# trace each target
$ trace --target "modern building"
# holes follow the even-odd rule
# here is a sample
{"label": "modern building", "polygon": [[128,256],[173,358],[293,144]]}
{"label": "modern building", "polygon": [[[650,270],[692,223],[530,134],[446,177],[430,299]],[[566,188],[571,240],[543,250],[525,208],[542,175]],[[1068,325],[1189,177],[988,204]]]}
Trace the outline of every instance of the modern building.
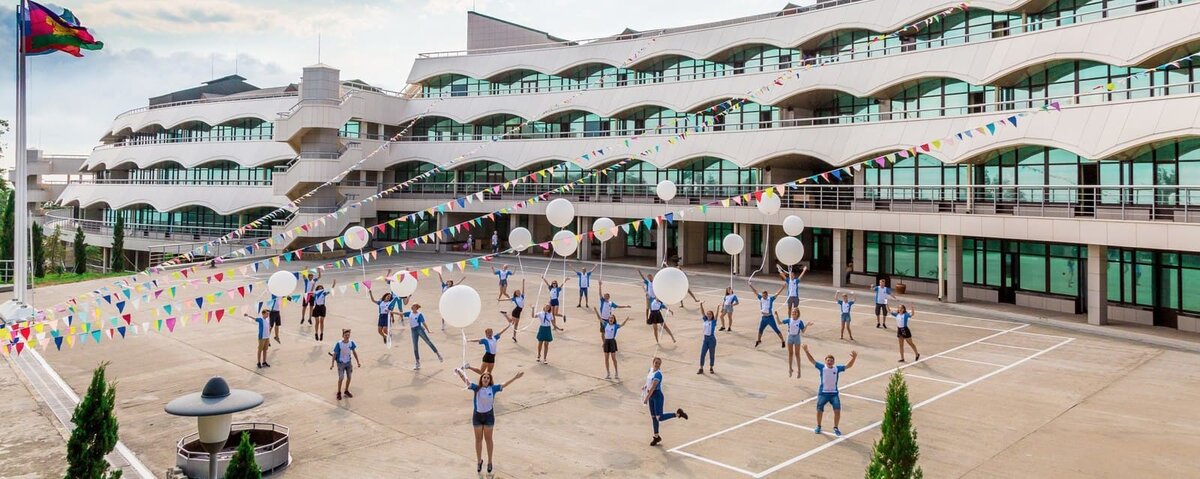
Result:
{"label": "modern building", "polygon": [[[377,224],[566,160],[572,165],[549,178],[493,193],[437,218],[388,231],[376,241],[397,241],[439,229],[579,178],[585,170],[635,158],[620,170],[572,191],[581,231],[600,216],[626,221],[667,212],[651,191],[658,181],[671,178],[680,188],[675,204],[700,204],[903,150],[1056,101],[1062,110],[1023,117],[1020,125],[989,135],[787,192],[781,214],[803,217],[809,265],[836,285],[873,283],[880,277],[951,300],[996,301],[1085,316],[1096,325],[1118,320],[1200,332],[1200,290],[1184,287],[1200,281],[1200,65],[1183,61],[1175,68],[1129,76],[1200,50],[1200,2],[1187,0],[977,0],[965,11],[959,2],[939,0],[839,0],[703,25],[642,32],[626,29],[610,37],[572,42],[485,15],[468,12],[468,50],[421,54],[402,93],[342,79],[338,70],[321,64],[306,68],[298,85],[259,89],[234,76],[152,99],[149,105],[118,115],[82,168],[96,179],[69,185],[59,198],[74,220],[91,225],[98,245],[117,214],[148,238],[159,235],[196,242],[218,235],[302,194],[368,155],[360,169],[301,204],[278,228],[292,228],[472,151],[449,170],[299,235],[293,247],[324,240],[357,223]],[[605,243],[605,257],[678,258],[683,264],[728,263],[720,238],[737,231],[749,241],[735,268],[744,275],[771,261],[771,245],[784,233],[751,206],[721,208]],[[540,241],[553,232],[535,205],[475,232],[529,225]],[[771,90],[729,112],[711,108],[765,86]],[[581,155],[636,137],[629,146],[581,161]],[[593,259],[601,246],[595,242],[578,254]],[[655,143],[664,147],[646,156],[638,152]],[[772,84],[782,73],[795,74],[785,84]],[[664,146],[683,130],[688,138]],[[949,11],[933,23],[922,20]]]}

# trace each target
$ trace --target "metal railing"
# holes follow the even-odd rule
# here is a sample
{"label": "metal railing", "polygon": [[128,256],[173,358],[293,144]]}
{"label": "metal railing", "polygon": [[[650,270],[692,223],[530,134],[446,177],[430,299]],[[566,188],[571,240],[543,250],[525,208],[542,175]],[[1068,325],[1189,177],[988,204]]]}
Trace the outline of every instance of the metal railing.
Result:
{"label": "metal railing", "polygon": [[135,179],[90,178],[69,179],[60,184],[127,185],[161,185],[184,186],[234,186],[257,187],[267,187],[272,186],[273,180],[269,178],[265,179],[220,179],[184,178]]}
{"label": "metal railing", "polygon": [[302,99],[295,104],[289,110],[277,113],[277,120],[287,120],[301,108],[307,105],[326,105],[339,106],[344,104],[358,91],[353,89],[347,89],[339,99]]}
{"label": "metal railing", "polygon": [[[566,85],[525,86],[515,83],[508,87],[460,92],[426,92],[422,89],[418,97],[425,98],[522,94],[587,89],[615,88],[634,85],[707,79],[761,73],[776,72],[790,68],[885,56],[1003,38],[1018,34],[1041,31],[1113,18],[1117,18],[1144,12],[1144,6],[1166,7],[1188,3],[1195,0],[1140,0],[1135,4],[1108,7],[1098,10],[1052,18],[1010,26],[941,36],[927,40],[907,42],[889,46],[884,42],[854,45],[855,50],[830,54],[816,53],[794,61],[761,66],[736,68],[730,65],[720,71],[657,76],[653,75],[625,80],[577,82]],[[587,40],[565,44],[534,44],[528,48],[512,47],[497,49],[504,52],[580,45],[599,40],[614,40],[610,38]],[[461,55],[490,53],[486,50],[458,51]],[[672,30],[668,34],[672,34],[688,30]],[[775,13],[765,18],[776,18]],[[426,59],[438,56],[421,56]]]}
{"label": "metal railing", "polygon": [[[710,124],[706,126],[684,123],[668,127],[588,131],[550,132],[526,132],[485,134],[481,133],[433,133],[419,136],[411,135],[391,139],[398,142],[421,141],[482,141],[494,139],[511,140],[580,138],[619,136],[675,135],[685,132],[739,131],[811,126],[819,126],[917,119],[928,119],[991,113],[1014,112],[1038,107],[1054,101],[1082,105],[1091,105],[1147,98],[1200,93],[1200,81],[1167,85],[1096,91],[1042,98],[1004,101],[908,110],[846,114],[829,116],[735,123]],[[362,138],[384,140],[388,138],[360,134]]]}
{"label": "metal railing", "polygon": [[257,135],[236,135],[228,137],[216,138],[205,138],[185,137],[157,139],[159,138],[135,139],[99,145],[93,148],[93,151],[103,150],[122,147],[163,144],[224,142],[245,141],[269,141],[273,140],[273,135],[267,134],[261,134]]}
{"label": "metal railing", "polygon": [[[802,185],[787,191],[781,202],[783,208],[837,210],[852,210],[1091,218],[1117,220],[1157,220],[1200,223],[1200,185],[1178,186],[1040,185],[947,185],[925,186],[811,185]],[[494,183],[421,183],[412,184],[405,192],[395,195],[392,199],[464,197],[486,189],[484,200],[516,201],[561,188],[565,183],[520,183],[494,193],[489,190]],[[586,183],[575,185],[572,191],[561,196],[583,203],[664,203],[657,197],[654,184],[605,184]],[[701,205],[755,192],[772,185],[703,184],[699,185],[677,184],[677,195],[670,205]],[[741,206],[754,206],[744,201]],[[393,185],[384,184],[381,190]]]}
{"label": "metal railing", "polygon": [[241,95],[232,98],[224,97],[181,101],[146,106],[132,109],[116,115],[116,119],[129,114],[150,110],[202,103],[216,103],[236,101],[241,101],[256,100],[297,96],[299,92],[278,92],[274,93],[264,94],[253,95],[255,94]]}
{"label": "metal railing", "polygon": [[[234,227],[212,227],[135,223],[125,223],[123,227],[126,238],[172,239],[187,241],[221,237],[228,233]],[[46,213],[47,220],[46,227],[52,230],[54,226],[61,226],[64,232],[74,231],[78,227],[82,228],[84,232],[88,233],[111,236],[114,222],[102,220],[79,219],[53,212]],[[247,231],[242,238],[261,238],[271,236],[271,230],[260,228]],[[280,226],[284,224],[291,218],[289,214],[287,217],[274,219],[272,226]]]}

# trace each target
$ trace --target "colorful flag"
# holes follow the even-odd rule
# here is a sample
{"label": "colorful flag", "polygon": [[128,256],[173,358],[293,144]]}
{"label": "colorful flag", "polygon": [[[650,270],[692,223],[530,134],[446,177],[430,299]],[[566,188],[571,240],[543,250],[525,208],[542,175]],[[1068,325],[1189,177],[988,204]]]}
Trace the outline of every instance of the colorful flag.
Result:
{"label": "colorful flag", "polygon": [[78,20],[70,10],[64,9],[61,15],[56,14],[46,7],[30,0],[27,14],[24,19],[24,46],[27,55],[38,55],[61,51],[77,57],[83,57],[81,49],[98,50],[103,47],[103,43],[98,41],[88,32],[87,28],[81,26]]}

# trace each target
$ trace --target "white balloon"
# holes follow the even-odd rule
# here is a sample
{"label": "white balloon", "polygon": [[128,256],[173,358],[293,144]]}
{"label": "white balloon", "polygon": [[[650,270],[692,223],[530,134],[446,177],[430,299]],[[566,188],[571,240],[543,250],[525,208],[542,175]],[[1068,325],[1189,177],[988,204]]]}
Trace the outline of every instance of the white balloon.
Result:
{"label": "white balloon", "polygon": [[802,242],[797,238],[792,236],[788,236],[781,239],[776,243],[775,252],[777,258],[779,262],[785,265],[794,265],[802,260],[805,253],[805,249]]}
{"label": "white balloon", "polygon": [[784,219],[782,226],[785,233],[790,236],[796,236],[801,234],[805,226],[803,220],[799,217],[794,215],[790,215]]}
{"label": "white balloon", "polygon": [[764,194],[758,202],[757,207],[758,211],[765,215],[769,216],[778,213],[781,205],[781,201],[777,193],[770,196]]}
{"label": "white balloon", "polygon": [[366,229],[361,226],[356,225],[349,228],[343,235],[343,239],[346,246],[351,249],[359,250],[365,247],[368,242],[369,235]]}
{"label": "white balloon", "polygon": [[292,272],[286,271],[277,271],[270,276],[267,283],[268,289],[271,294],[281,297],[289,295],[293,293],[297,285],[297,278]]}
{"label": "white balloon", "polygon": [[566,227],[574,220],[575,214],[574,205],[568,200],[561,197],[550,202],[546,207],[546,216],[548,221],[553,225],[560,228]]}
{"label": "white balloon", "polygon": [[406,297],[412,295],[416,290],[418,286],[418,281],[410,271],[403,271],[394,274],[389,283],[389,288],[395,297]]}
{"label": "white balloon", "polygon": [[722,241],[723,250],[730,255],[736,255],[743,251],[744,247],[744,240],[739,234],[732,233],[725,236]]}
{"label": "white balloon", "polygon": [[663,180],[657,184],[656,189],[657,196],[664,201],[669,201],[675,197],[677,192],[677,187],[671,180]]}
{"label": "white balloon", "polygon": [[578,241],[576,238],[574,233],[568,230],[562,230],[554,235],[552,245],[556,254],[565,257],[574,253],[578,247]]}
{"label": "white balloon", "polygon": [[456,285],[443,292],[439,301],[439,310],[446,323],[455,327],[464,328],[476,321],[481,310],[481,299],[477,291],[466,285]]}
{"label": "white balloon", "polygon": [[532,236],[529,230],[523,227],[519,227],[510,231],[508,239],[511,248],[519,252],[526,250],[532,243]]}
{"label": "white balloon", "polygon": [[602,243],[612,238],[616,235],[616,227],[614,221],[607,217],[603,217],[597,219],[594,223],[592,229],[598,239]]}
{"label": "white balloon", "polygon": [[676,268],[668,267],[660,270],[655,274],[652,282],[654,293],[659,300],[667,304],[670,304],[682,301],[686,295],[689,288],[689,283],[686,274]]}

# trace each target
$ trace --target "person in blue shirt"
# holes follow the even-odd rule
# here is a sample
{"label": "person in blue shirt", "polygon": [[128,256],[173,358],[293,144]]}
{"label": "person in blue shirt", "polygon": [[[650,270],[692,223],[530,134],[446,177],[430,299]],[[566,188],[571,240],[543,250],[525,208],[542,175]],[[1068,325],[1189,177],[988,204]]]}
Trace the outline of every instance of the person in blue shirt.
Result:
{"label": "person in blue shirt", "polygon": [[886,318],[889,312],[887,304],[889,299],[894,299],[893,291],[890,287],[886,286],[887,280],[882,278],[878,280],[878,284],[872,288],[875,298],[875,314],[877,321],[876,328],[887,329],[886,322]]}
{"label": "person in blue shirt", "polygon": [[281,325],[281,307],[283,298],[272,294],[270,298],[267,302],[267,308],[269,311],[269,328],[273,333],[273,337],[276,343],[281,343],[279,332]]}
{"label": "person in blue shirt", "polygon": [[[336,397],[340,401],[344,396],[351,399],[353,395],[349,390],[352,377],[353,367],[350,361],[352,356],[357,365],[358,369],[362,367],[356,349],[356,343],[350,340],[351,329],[342,329],[342,340],[335,343],[331,353],[331,371],[336,365],[338,374],[338,388]],[[343,377],[345,381],[343,388]]]}
{"label": "person in blue shirt", "polygon": [[781,264],[777,266],[779,275],[784,282],[787,291],[786,304],[788,312],[798,307],[799,301],[799,288],[802,277],[807,273],[808,267],[804,266],[802,270],[798,275],[789,267],[785,270]]}
{"label": "person in blue shirt", "polygon": [[[441,288],[441,292],[443,293],[450,288],[458,284],[464,284],[466,278],[465,275],[461,277],[456,281],[452,280],[448,281],[444,280],[440,272],[437,272]],[[446,329],[446,323],[443,317],[441,325],[441,330],[444,332]]]}
{"label": "person in blue shirt", "polygon": [[390,324],[394,321],[393,314],[403,314],[403,305],[401,301],[393,296],[391,292],[384,293],[380,299],[376,300],[373,295],[373,291],[368,288],[368,293],[371,300],[377,307],[377,331],[386,345],[390,340]]}
{"label": "person in blue shirt", "polygon": [[591,270],[582,267],[576,272],[578,281],[579,291],[579,299],[577,302],[577,308],[582,307],[590,307],[590,299],[588,294],[591,276],[597,266],[593,266]]}
{"label": "person in blue shirt", "polygon": [[534,319],[540,322],[536,337],[538,342],[537,347],[537,355],[535,359],[537,362],[548,365],[548,355],[549,345],[553,340],[553,330],[563,331],[557,325],[551,306],[547,304],[542,311],[534,315]]}
{"label": "person in blue shirt", "polygon": [[760,305],[760,322],[757,339],[754,347],[761,345],[763,332],[769,327],[774,330],[781,342],[781,348],[787,347],[780,330],[776,324],[776,319],[774,315],[774,303],[777,297],[783,290],[786,285],[781,285],[779,289],[772,295],[765,289],[760,292],[756,290],[751,281],[747,280],[749,286],[754,295],[758,298]]}
{"label": "person in blue shirt", "polygon": [[428,329],[424,315],[420,312],[421,304],[413,304],[410,308],[410,312],[406,313],[410,321],[410,333],[412,340],[415,363],[413,370],[420,370],[419,340],[423,340],[435,354],[440,362],[443,361],[443,357],[429,338],[427,333]]}
{"label": "person in blue shirt", "polygon": [[307,314],[309,324],[313,324],[314,319],[311,313],[314,307],[313,298],[313,294],[320,279],[320,270],[314,275],[307,275],[303,276],[302,291],[303,291],[301,316],[300,323],[303,324]]}
{"label": "person in blue shirt", "polygon": [[257,330],[257,339],[256,368],[260,369],[266,367],[270,367],[266,360],[268,350],[270,346],[270,341],[269,310],[263,309],[260,317],[254,317],[244,313],[245,317],[252,319],[256,322]]}
{"label": "person in blue shirt", "polygon": [[909,324],[911,319],[916,313],[915,308],[909,308],[902,304],[898,308],[892,309],[890,314],[896,319],[898,344],[899,348],[900,358],[898,362],[905,363],[905,342],[909,345],[915,355],[914,361],[920,361],[920,354],[912,338],[912,333]]}
{"label": "person in blue shirt", "polygon": [[504,264],[498,269],[493,267],[493,273],[498,277],[499,287],[499,292],[497,298],[497,303],[503,298],[511,298],[507,290],[509,278],[515,273],[508,269],[508,265]]}
{"label": "person in blue shirt", "polygon": [[[605,361],[606,375],[605,380],[614,378],[611,373],[615,371],[615,380],[620,380],[616,355],[618,348],[616,337],[619,330],[629,321],[628,316],[624,321],[617,323],[615,316],[610,315],[607,320],[602,320],[603,350]],[[610,360],[612,364],[612,371],[610,371],[609,366]]]}
{"label": "person in blue shirt", "polygon": [[653,287],[653,279],[654,277],[652,273],[647,275],[642,273],[640,270],[636,270],[642,280],[645,293],[646,304],[647,312],[646,316],[648,321],[650,317],[650,305],[655,295]]}
{"label": "person in blue shirt", "polygon": [[731,332],[733,319],[734,307],[740,304],[738,298],[734,292],[732,287],[727,287],[724,294],[719,315],[720,321],[720,326],[719,331],[724,331]]}
{"label": "person in blue shirt", "polygon": [[855,302],[853,293],[849,293],[838,290],[835,294],[835,300],[840,312],[841,333],[839,339],[845,339],[845,335],[849,333],[850,341],[854,340],[850,325],[851,321],[851,309]]}
{"label": "person in blue shirt", "polygon": [[498,344],[503,335],[511,326],[511,323],[498,333],[493,334],[493,328],[486,328],[484,337],[477,340],[476,342],[484,346],[484,355],[483,355],[480,368],[473,368],[468,364],[463,365],[463,369],[468,369],[478,374],[489,373],[494,369],[496,354],[498,354]]}
{"label": "person in blue shirt", "polygon": [[713,311],[709,310],[705,310],[703,301],[699,301],[699,305],[702,313],[701,319],[702,323],[702,344],[700,356],[700,367],[696,374],[703,374],[703,368],[706,356],[706,354],[709,360],[709,374],[715,374],[714,368],[717,343],[715,333],[717,325],[717,319]]}
{"label": "person in blue shirt", "polygon": [[650,445],[656,447],[662,440],[659,434],[659,427],[661,422],[677,417],[687,420],[689,416],[680,408],[674,413],[663,413],[665,402],[665,397],[662,390],[663,375],[661,371],[662,358],[656,357],[652,359],[652,365],[647,375],[646,382],[642,389],[643,397],[643,403],[648,405],[652,422],[652,426],[654,435]]}
{"label": "person in blue shirt", "polygon": [[598,318],[600,323],[600,331],[602,342],[603,343],[605,328],[609,318],[615,315],[615,309],[630,308],[630,306],[624,305],[619,305],[612,301],[610,294],[604,292],[603,287],[603,281],[598,281],[600,301],[599,308],[595,309]]}
{"label": "person in blue shirt", "polygon": [[562,283],[556,280],[552,282],[548,281],[543,275],[542,279],[548,288],[549,294],[550,313],[555,317],[562,317],[565,323],[567,319],[565,314],[561,314],[559,308],[562,300],[563,290],[562,284],[565,283],[565,276]]}
{"label": "person in blue shirt", "polygon": [[[310,303],[311,309],[310,322],[315,320],[314,329],[314,340],[323,341],[323,335],[324,321],[327,314],[326,303],[329,292],[323,285],[317,284],[311,295]],[[336,279],[331,284],[331,289],[336,286]]]}
{"label": "person in blue shirt", "polygon": [[[790,310],[789,319],[785,319],[779,322],[786,327],[788,332],[786,341],[787,345],[789,364],[789,376],[790,378],[795,370],[797,373],[796,378],[801,378],[799,371],[802,367],[801,350],[802,335],[812,325],[811,321],[807,324],[800,319],[800,312],[798,308]],[[794,358],[795,369],[793,369],[793,360]]]}
{"label": "person in blue shirt", "polygon": [[523,278],[521,284],[521,289],[515,290],[511,295],[510,300],[514,306],[511,313],[500,311],[507,321],[512,326],[513,330],[512,338],[514,342],[517,342],[517,332],[519,329],[519,324],[525,304],[526,298],[524,293],[525,287],[525,282]]}
{"label": "person in blue shirt", "polygon": [[817,411],[816,416],[817,425],[813,432],[820,434],[822,430],[822,421],[825,407],[827,404],[832,406],[834,413],[834,433],[837,437],[842,435],[838,427],[840,423],[840,413],[841,407],[838,386],[838,382],[841,373],[850,368],[856,363],[857,351],[850,351],[851,359],[846,365],[835,365],[835,359],[833,355],[827,355],[824,359],[824,363],[817,362],[809,351],[807,345],[802,345],[803,350],[807,358],[816,368],[819,372],[819,383],[816,407]]}
{"label": "person in blue shirt", "polygon": [[481,374],[478,383],[471,383],[461,369],[454,369],[456,373],[473,393],[473,402],[472,425],[475,435],[475,448],[477,459],[477,473],[481,473],[483,469],[482,449],[485,442],[488,456],[487,471],[490,476],[494,467],[492,463],[494,446],[493,431],[495,423],[494,404],[495,394],[509,388],[513,382],[522,377],[525,372],[519,372],[512,378],[502,385],[494,384],[491,372]]}
{"label": "person in blue shirt", "polygon": [[650,311],[647,323],[652,325],[654,336],[656,341],[656,345],[659,344],[659,326],[669,335],[673,343],[677,342],[672,332],[666,324],[662,313],[665,309],[669,314],[673,314],[667,306],[656,297],[650,300]]}

